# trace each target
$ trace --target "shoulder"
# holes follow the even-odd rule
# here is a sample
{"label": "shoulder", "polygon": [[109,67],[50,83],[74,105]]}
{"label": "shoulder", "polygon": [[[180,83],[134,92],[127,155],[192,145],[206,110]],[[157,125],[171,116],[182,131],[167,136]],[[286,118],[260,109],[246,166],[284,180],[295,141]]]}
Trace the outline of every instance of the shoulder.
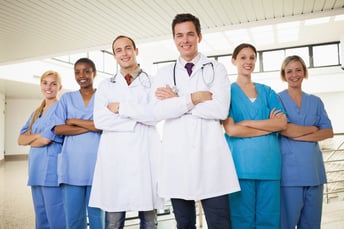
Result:
{"label": "shoulder", "polygon": [[302,92],[302,96],[306,99],[311,101],[314,102],[322,103],[322,102],[320,98],[321,97],[319,97],[315,95],[304,92]]}
{"label": "shoulder", "polygon": [[259,83],[254,83],[255,87],[259,90],[269,91],[273,91],[271,87],[267,85]]}
{"label": "shoulder", "polygon": [[107,78],[100,81],[97,87],[97,90],[99,90],[99,88],[105,87],[104,86],[109,84],[113,82],[110,81],[114,79],[114,77],[110,77],[112,78]]}

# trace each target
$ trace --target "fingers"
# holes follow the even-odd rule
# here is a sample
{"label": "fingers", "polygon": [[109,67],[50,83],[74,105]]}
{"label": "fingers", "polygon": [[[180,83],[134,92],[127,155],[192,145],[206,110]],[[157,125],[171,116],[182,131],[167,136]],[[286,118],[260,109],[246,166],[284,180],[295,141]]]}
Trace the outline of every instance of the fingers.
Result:
{"label": "fingers", "polygon": [[275,108],[273,108],[270,112],[270,118],[276,118],[280,117],[281,113],[282,114],[284,113],[282,111]]}

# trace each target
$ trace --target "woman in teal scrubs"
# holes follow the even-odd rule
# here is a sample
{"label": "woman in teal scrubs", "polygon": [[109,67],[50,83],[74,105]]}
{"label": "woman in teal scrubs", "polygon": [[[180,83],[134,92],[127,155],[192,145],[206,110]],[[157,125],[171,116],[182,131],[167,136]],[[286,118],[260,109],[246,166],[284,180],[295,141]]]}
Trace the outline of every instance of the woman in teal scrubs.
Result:
{"label": "woman in teal scrubs", "polygon": [[280,223],[280,191],[281,159],[278,135],[278,131],[283,130],[286,126],[286,117],[282,106],[276,93],[269,87],[265,85],[252,82],[251,75],[254,70],[257,56],[256,48],[250,44],[244,43],[235,48],[232,57],[232,62],[237,68],[237,79],[231,86],[231,102],[228,120],[224,120],[224,127],[226,132],[225,136],[232,153],[240,184],[241,191],[229,195],[230,201],[231,220],[233,229],[250,229],[254,228],[269,229],[279,229]]}
{"label": "woman in teal scrubs", "polygon": [[325,110],[324,105],[319,97],[302,92],[302,85],[303,79],[307,79],[308,73],[305,63],[299,56],[289,56],[283,61],[281,69],[281,79],[289,84],[287,89],[279,93],[283,105],[286,110],[288,122],[287,129],[281,132],[282,136],[280,143],[282,156],[281,200],[281,229],[293,229],[297,226],[298,229],[320,229],[323,197],[323,185],[326,181],[325,169],[322,154],[318,141],[333,137],[333,132],[331,122]]}

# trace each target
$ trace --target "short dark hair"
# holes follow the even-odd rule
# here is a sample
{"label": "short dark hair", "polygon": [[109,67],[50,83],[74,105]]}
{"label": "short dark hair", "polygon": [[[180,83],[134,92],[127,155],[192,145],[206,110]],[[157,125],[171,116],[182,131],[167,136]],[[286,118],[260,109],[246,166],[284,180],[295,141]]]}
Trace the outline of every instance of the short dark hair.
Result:
{"label": "short dark hair", "polygon": [[94,63],[91,59],[87,58],[81,58],[79,59],[75,62],[74,67],[75,69],[76,65],[77,65],[81,63],[84,63],[90,66],[91,67],[93,72],[96,73],[96,67]]}
{"label": "short dark hair", "polygon": [[127,36],[123,35],[121,35],[117,36],[113,41],[112,44],[112,48],[113,54],[115,54],[115,50],[113,48],[114,44],[118,39],[125,38],[129,39],[131,41],[134,48],[135,49],[136,49],[136,45],[133,39]]}
{"label": "short dark hair", "polygon": [[234,49],[234,50],[232,54],[232,59],[234,59],[234,61],[237,57],[240,51],[245,48],[251,48],[254,52],[257,57],[257,52],[255,47],[252,45],[247,43],[243,43],[239,45]]}
{"label": "short dark hair", "polygon": [[195,16],[191,14],[187,13],[182,13],[184,14],[177,14],[172,22],[172,28],[173,38],[175,34],[175,28],[176,24],[182,23],[185,22],[189,22],[189,21],[193,23],[196,29],[197,35],[200,35],[201,33],[201,27],[199,19]]}

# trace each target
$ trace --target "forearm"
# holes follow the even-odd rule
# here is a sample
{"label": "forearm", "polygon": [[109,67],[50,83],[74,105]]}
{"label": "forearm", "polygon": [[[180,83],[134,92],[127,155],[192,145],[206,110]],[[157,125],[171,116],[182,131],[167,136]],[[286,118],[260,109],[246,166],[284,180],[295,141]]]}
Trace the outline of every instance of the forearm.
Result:
{"label": "forearm", "polygon": [[34,141],[41,135],[37,134],[33,134],[23,133],[25,134],[21,134],[18,138],[17,143],[18,141],[18,145],[22,145],[24,146],[29,145]]}
{"label": "forearm", "polygon": [[321,129],[312,133],[304,135],[299,137],[291,138],[292,139],[298,141],[303,141],[316,142],[321,141],[330,138],[334,137],[333,136],[333,132],[332,128],[324,128],[326,129]]}
{"label": "forearm", "polygon": [[40,136],[40,137],[33,141],[30,145],[31,146],[36,147],[40,147],[45,146],[51,143],[52,141],[50,139],[46,138]]}
{"label": "forearm", "polygon": [[83,128],[89,131],[93,131],[95,132],[99,130],[95,127],[93,120],[89,120],[75,119],[70,119],[66,121],[66,124],[69,125]]}
{"label": "forearm", "polygon": [[232,118],[228,118],[223,122],[223,126],[225,131],[227,134],[228,135],[234,137],[254,137],[266,135],[272,133],[270,132],[261,130],[248,127],[240,125],[234,124],[233,120]]}
{"label": "forearm", "polygon": [[57,125],[59,126],[55,126],[54,131],[55,134],[58,135],[64,135],[66,136],[77,135],[88,132],[88,130],[84,128],[76,126],[66,125]]}
{"label": "forearm", "polygon": [[244,126],[269,132],[275,132],[283,130],[286,128],[287,124],[286,119],[284,114],[283,116],[279,118],[260,120],[245,120],[241,122],[238,123],[238,125],[242,125]]}
{"label": "forearm", "polygon": [[315,126],[302,126],[291,123],[288,123],[286,129],[282,131],[281,132],[282,135],[291,138],[295,138],[310,134],[315,132],[319,129]]}

